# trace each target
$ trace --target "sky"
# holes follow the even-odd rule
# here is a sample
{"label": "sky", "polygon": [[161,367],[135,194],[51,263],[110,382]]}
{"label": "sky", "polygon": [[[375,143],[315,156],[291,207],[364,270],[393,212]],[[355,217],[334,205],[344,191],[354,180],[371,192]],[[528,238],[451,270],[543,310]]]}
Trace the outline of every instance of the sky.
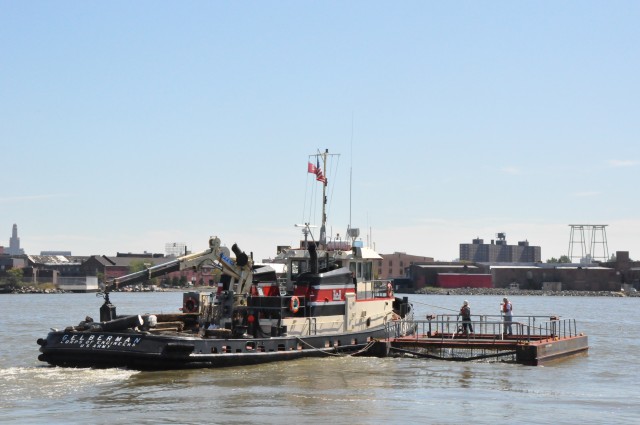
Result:
{"label": "sky", "polygon": [[[0,0],[0,245],[8,246],[13,224],[17,224],[21,246],[30,255],[45,250],[71,251],[73,255],[114,255],[118,252],[164,252],[166,243],[182,242],[193,252],[207,249],[209,236],[218,236],[227,247],[235,243],[259,260],[276,256],[276,245],[296,245],[303,235],[297,223],[319,224],[321,186],[306,169],[310,156],[328,150],[328,229],[330,236],[344,235],[348,226],[359,228],[363,241],[384,255],[398,251],[449,262],[459,257],[459,245],[478,237],[488,241],[503,231],[509,244],[525,241],[541,248],[543,260],[569,254],[571,224],[605,225],[608,254],[629,250],[631,258],[640,258],[640,198],[637,192],[640,173],[640,2],[634,1],[249,1],[23,2]],[[593,255],[604,256],[603,243]]]}

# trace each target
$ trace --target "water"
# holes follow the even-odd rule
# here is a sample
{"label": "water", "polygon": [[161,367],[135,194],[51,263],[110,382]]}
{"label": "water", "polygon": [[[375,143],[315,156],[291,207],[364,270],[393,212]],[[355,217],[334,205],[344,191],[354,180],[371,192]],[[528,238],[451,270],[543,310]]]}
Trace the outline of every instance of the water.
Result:
{"label": "water", "polygon": [[[146,424],[169,423],[259,424],[303,423],[363,424],[540,423],[567,424],[640,423],[639,373],[636,356],[640,334],[637,321],[640,298],[572,297],[513,297],[515,315],[556,315],[577,320],[578,330],[589,335],[589,354],[542,367],[533,367],[502,363],[462,363],[420,359],[331,357],[225,369],[161,372],[140,372],[116,369],[102,370],[54,368],[39,362],[36,339],[45,336],[50,327],[62,328],[80,322],[88,314],[97,319],[101,300],[93,294],[54,294],[50,295],[0,295],[0,423],[47,423],[82,424],[133,423]],[[473,314],[498,314],[501,297],[412,295],[417,318],[423,319],[427,313],[449,313],[444,308],[457,310],[465,299],[469,300]],[[111,298],[119,315],[153,312],[177,312],[182,300],[182,293],[114,293]]]}

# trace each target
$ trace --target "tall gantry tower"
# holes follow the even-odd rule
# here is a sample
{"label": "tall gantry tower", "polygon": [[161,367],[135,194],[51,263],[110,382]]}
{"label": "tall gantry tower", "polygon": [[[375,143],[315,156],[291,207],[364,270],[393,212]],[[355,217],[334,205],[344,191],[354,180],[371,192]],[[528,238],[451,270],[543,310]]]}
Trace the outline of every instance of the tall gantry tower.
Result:
{"label": "tall gantry tower", "polygon": [[[582,262],[585,259],[593,260],[608,261],[609,257],[606,233],[606,224],[570,224],[571,229],[570,234],[568,257],[573,262],[573,258],[578,258],[578,262]],[[588,240],[584,237],[588,235]],[[575,252],[577,248],[580,252]]]}

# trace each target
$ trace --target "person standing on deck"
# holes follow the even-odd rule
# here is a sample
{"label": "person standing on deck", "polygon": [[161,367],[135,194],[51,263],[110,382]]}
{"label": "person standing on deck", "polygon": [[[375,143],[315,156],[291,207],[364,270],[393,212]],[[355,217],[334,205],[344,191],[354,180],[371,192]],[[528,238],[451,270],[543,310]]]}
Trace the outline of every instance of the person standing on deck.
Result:
{"label": "person standing on deck", "polygon": [[505,297],[501,306],[501,310],[504,316],[504,334],[512,335],[512,313],[513,307],[511,302]]}
{"label": "person standing on deck", "polygon": [[462,318],[462,330],[466,334],[473,333],[473,328],[471,322],[471,312],[469,304],[467,300],[465,300],[459,314]]}

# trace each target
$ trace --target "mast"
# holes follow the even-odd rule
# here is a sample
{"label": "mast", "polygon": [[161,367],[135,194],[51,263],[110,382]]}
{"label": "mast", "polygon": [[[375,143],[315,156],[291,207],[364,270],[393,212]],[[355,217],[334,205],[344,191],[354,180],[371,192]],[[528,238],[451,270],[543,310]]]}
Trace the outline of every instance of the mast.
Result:
{"label": "mast", "polygon": [[349,220],[348,225],[347,232],[349,235],[350,231],[352,222],[352,178],[353,156],[353,146],[354,124],[354,117],[352,111],[352,127],[351,131],[350,154],[350,164],[349,187]]}
{"label": "mast", "polygon": [[[308,173],[315,173],[316,177],[315,181],[319,181],[323,183],[322,191],[322,212],[320,232],[319,238],[317,240],[318,247],[326,248],[327,242],[327,234],[326,230],[327,220],[327,186],[328,181],[325,173],[328,173],[328,165],[329,150],[325,148],[324,152],[318,151],[317,153],[311,156],[315,157],[317,165],[313,165],[310,161],[308,169]],[[340,156],[337,154],[331,154],[331,156]],[[320,158],[322,158],[322,163],[320,163]]]}
{"label": "mast", "polygon": [[[320,232],[320,243],[322,247],[326,247],[326,222],[327,218],[326,213],[326,203],[327,205],[326,189],[327,185],[326,180],[323,182],[322,205],[322,220]],[[325,174],[325,179],[327,172],[327,163],[328,149],[325,149],[325,153],[321,154],[323,161],[323,167]]]}

